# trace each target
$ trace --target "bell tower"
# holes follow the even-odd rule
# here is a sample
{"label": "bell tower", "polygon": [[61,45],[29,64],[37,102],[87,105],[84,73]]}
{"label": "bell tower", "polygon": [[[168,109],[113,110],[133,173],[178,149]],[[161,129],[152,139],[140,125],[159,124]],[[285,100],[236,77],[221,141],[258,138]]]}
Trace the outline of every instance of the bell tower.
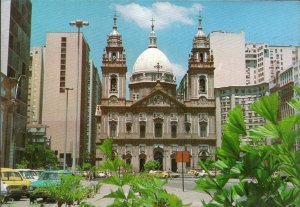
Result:
{"label": "bell tower", "polygon": [[113,19],[114,23],[112,32],[108,35],[107,44],[103,51],[102,62],[102,101],[108,103],[125,102],[126,96],[126,75],[127,71],[126,60],[126,55],[125,50],[122,45],[122,37],[117,30],[117,18],[116,13]]}
{"label": "bell tower", "polygon": [[210,45],[203,30],[202,25],[202,18],[203,17],[199,16],[199,23],[198,30],[193,40],[193,46],[188,62],[188,95],[189,95],[188,99],[198,99],[204,97],[207,99],[214,99],[214,65],[212,52],[210,49]]}

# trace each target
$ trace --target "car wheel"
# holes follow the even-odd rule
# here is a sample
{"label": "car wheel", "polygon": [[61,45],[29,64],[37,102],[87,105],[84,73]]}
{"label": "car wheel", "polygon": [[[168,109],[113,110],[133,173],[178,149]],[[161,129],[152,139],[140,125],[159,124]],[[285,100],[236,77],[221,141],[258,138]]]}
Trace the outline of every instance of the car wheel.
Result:
{"label": "car wheel", "polygon": [[16,201],[19,201],[21,198],[21,196],[16,196],[12,198]]}
{"label": "car wheel", "polygon": [[36,198],[34,198],[30,197],[30,203],[34,203],[35,202]]}

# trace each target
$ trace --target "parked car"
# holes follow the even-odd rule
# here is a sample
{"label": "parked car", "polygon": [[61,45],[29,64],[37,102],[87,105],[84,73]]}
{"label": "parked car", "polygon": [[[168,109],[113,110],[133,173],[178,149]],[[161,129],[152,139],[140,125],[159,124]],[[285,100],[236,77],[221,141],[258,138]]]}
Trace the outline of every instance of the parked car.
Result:
{"label": "parked car", "polygon": [[20,200],[21,196],[23,196],[27,195],[27,189],[30,184],[30,181],[26,179],[25,179],[21,176],[20,172],[15,169],[7,168],[1,168],[1,175],[3,183],[8,185],[9,187],[9,189],[10,197],[14,199],[15,200]]}
{"label": "parked car", "polygon": [[95,173],[96,177],[99,178],[106,178],[107,176],[106,172],[99,171]]}
{"label": "parked car", "polygon": [[62,170],[59,170],[55,171],[46,171],[42,172],[40,177],[38,180],[31,183],[28,190],[30,201],[31,203],[35,201],[38,198],[43,198],[44,200],[48,198],[48,197],[47,193],[43,192],[34,192],[36,188],[43,187],[45,187],[52,184],[59,185],[61,182],[61,175],[68,174],[72,174],[72,172],[70,171]]}
{"label": "parked car", "polygon": [[1,179],[1,187],[0,200],[0,204],[7,201],[8,200],[10,195],[9,192],[9,185],[5,184]]}
{"label": "parked car", "polygon": [[149,174],[151,174],[157,177],[158,178],[169,178],[170,177],[170,173],[166,171],[155,170],[157,171],[153,171],[150,173],[149,171]]}
{"label": "parked car", "polygon": [[204,170],[200,170],[192,169],[193,170],[189,170],[187,173],[188,175],[192,175],[194,177],[202,177],[207,175],[207,174]]}
{"label": "parked car", "polygon": [[39,176],[38,175],[34,170],[28,169],[17,169],[21,174],[23,178],[30,180],[32,182],[38,180]]}

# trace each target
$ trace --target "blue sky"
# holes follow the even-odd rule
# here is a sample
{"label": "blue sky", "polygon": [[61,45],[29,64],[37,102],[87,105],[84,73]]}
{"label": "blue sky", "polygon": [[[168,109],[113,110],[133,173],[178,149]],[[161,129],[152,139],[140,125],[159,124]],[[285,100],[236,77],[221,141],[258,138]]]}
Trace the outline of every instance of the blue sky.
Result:
{"label": "blue sky", "polygon": [[203,27],[206,34],[215,31],[237,32],[244,31],[246,36],[246,42],[261,43],[268,43],[272,45],[300,45],[300,3],[297,1],[192,1],[152,1],[148,0],[136,1],[121,0],[117,1],[95,0],[32,0],[32,23],[31,46],[36,46],[45,45],[46,32],[75,32],[76,28],[70,27],[68,23],[73,20],[79,19],[90,22],[89,26],[82,29],[83,32],[90,46],[90,56],[101,73],[101,62],[103,48],[106,46],[106,40],[107,36],[112,30],[114,12],[117,11],[118,19],[117,23],[118,27],[118,31],[122,34],[123,40],[123,45],[126,50],[128,71],[130,75],[134,63],[139,54],[143,52],[148,46],[148,38],[151,23],[150,20],[153,15],[155,21],[155,28],[158,39],[158,48],[165,53],[174,67],[178,82],[187,68],[188,55],[191,50],[193,37],[196,33],[198,24],[197,22],[200,9],[203,17]]}

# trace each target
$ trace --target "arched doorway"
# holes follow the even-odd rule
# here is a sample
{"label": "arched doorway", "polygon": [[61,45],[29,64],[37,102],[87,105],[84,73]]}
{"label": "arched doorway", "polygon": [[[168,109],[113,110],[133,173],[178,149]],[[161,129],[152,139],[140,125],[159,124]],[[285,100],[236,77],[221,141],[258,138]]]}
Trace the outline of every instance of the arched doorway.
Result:
{"label": "arched doorway", "polygon": [[144,165],[146,161],[146,155],[144,154],[140,154],[139,157],[139,164],[140,168],[139,166],[139,171],[142,172],[144,171]]}
{"label": "arched doorway", "polygon": [[154,160],[155,160],[159,161],[160,165],[159,170],[163,170],[163,149],[159,147],[155,148],[153,153],[154,155]]}
{"label": "arched doorway", "polygon": [[171,171],[173,172],[177,172],[177,165],[175,153],[174,153],[170,156],[171,160]]}
{"label": "arched doorway", "polygon": [[127,165],[131,164],[132,155],[129,153],[127,153],[125,157],[125,162]]}

